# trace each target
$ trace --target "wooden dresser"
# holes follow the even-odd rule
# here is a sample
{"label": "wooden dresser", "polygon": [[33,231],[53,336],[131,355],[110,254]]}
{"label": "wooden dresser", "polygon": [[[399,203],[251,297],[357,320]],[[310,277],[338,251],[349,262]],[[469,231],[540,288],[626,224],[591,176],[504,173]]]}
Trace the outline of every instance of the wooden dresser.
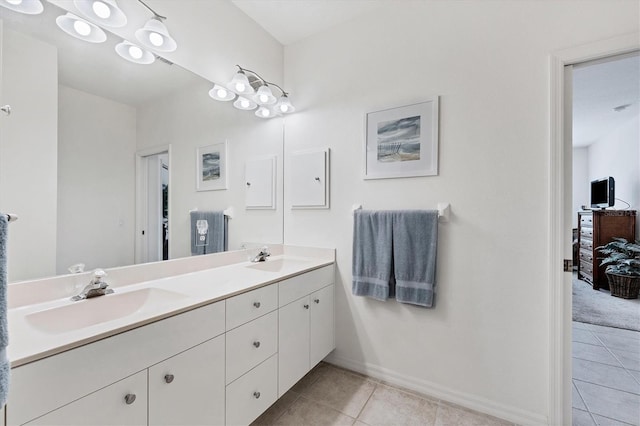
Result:
{"label": "wooden dresser", "polygon": [[600,288],[609,289],[607,278],[605,274],[605,267],[598,266],[605,256],[595,250],[595,249],[612,241],[614,237],[624,238],[631,241],[635,239],[636,219],[637,212],[633,210],[595,210],[593,211],[578,212],[579,240],[579,251],[578,274],[579,279],[589,282],[595,291]]}

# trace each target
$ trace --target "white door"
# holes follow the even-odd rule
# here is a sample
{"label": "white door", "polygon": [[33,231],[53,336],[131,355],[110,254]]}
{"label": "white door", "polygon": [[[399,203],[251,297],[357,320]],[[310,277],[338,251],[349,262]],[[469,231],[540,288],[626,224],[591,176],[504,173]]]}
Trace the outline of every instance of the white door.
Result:
{"label": "white door", "polygon": [[312,368],[328,355],[335,347],[334,309],[334,285],[330,285],[310,295],[310,368]]}
{"label": "white door", "polygon": [[278,354],[279,368],[278,397],[281,397],[288,390],[309,371],[309,327],[310,317],[309,313],[310,309],[309,296],[305,296],[279,309],[279,331],[278,335],[279,339]]}
{"label": "white door", "polygon": [[67,426],[76,425],[108,425],[137,426],[147,424],[147,371],[144,370],[60,408],[28,423],[29,426],[41,425],[45,426],[63,425]]}
{"label": "white door", "polygon": [[156,365],[149,369],[149,425],[219,425],[224,423],[225,395],[225,343],[223,335],[203,343]]}

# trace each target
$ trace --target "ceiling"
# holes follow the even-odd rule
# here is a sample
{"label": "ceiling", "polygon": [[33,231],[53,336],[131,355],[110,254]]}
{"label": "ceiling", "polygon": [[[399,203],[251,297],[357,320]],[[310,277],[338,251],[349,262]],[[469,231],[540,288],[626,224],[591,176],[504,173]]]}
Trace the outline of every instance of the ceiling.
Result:
{"label": "ceiling", "polygon": [[[627,55],[613,60],[602,61],[575,66],[573,72],[573,147],[586,147],[617,128],[635,118],[640,114],[640,55],[637,53],[631,56]],[[625,105],[630,105],[625,109],[618,112],[613,109]]]}

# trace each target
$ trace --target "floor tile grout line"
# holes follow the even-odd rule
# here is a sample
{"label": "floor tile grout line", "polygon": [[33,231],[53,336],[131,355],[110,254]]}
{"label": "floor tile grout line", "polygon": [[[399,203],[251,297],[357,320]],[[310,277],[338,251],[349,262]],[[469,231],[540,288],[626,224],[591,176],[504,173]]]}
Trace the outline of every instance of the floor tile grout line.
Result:
{"label": "floor tile grout line", "polygon": [[631,391],[621,389],[612,387],[601,383],[597,383],[593,382],[583,379],[577,378],[573,378],[574,381],[578,381],[583,383],[587,383],[593,385],[599,386],[605,388],[618,391],[623,392],[640,397],[640,393],[631,392]]}
{"label": "floor tile grout line", "polygon": [[[589,411],[589,409],[586,404],[586,403],[579,390],[575,383],[575,379],[572,378],[572,385],[575,389],[578,394],[579,397],[587,411]],[[574,408],[573,406],[572,408]]]}
{"label": "floor tile grout line", "polygon": [[[594,422],[594,424],[598,425],[598,423],[595,419],[594,415],[596,415],[610,419],[624,424],[628,424],[628,423],[620,419],[614,418],[597,413],[592,412],[591,409],[584,398],[583,398],[579,389],[577,386],[575,386],[577,391],[579,395],[583,401],[588,413],[589,413],[592,418]],[[598,384],[593,384],[596,386],[604,387],[606,387]],[[577,380],[577,381],[581,381],[582,380],[575,379],[573,379],[574,383]],[[636,394],[631,393],[629,394],[634,395],[638,396]],[[629,393],[630,392],[620,391],[621,392]],[[588,383],[590,382],[585,382]]]}
{"label": "floor tile grout line", "polygon": [[591,359],[581,358],[579,356],[575,356],[575,355],[571,358],[584,361],[588,361],[596,363],[603,365],[612,366],[610,367],[625,368],[621,365],[623,364],[616,358],[614,358],[616,362],[618,362],[619,365],[608,364],[603,362],[597,361]]}
{"label": "floor tile grout line", "polygon": [[[625,366],[615,353],[603,342],[603,345],[606,350],[611,354],[626,372],[637,382],[640,383],[640,380],[630,373],[629,369]],[[629,352],[621,349],[618,349],[616,350],[621,350],[625,352]],[[597,335],[596,336],[597,339],[600,340]]]}
{"label": "floor tile grout line", "polygon": [[376,383],[375,382],[374,387],[371,393],[359,411],[357,416],[356,417],[356,421],[360,420],[360,416],[361,416],[365,408],[373,396],[373,395],[376,391],[378,387],[378,383]]}
{"label": "floor tile grout line", "polygon": [[584,405],[587,410],[587,412],[591,418],[594,424],[594,425],[598,425],[598,423],[595,419],[594,415],[581,394],[580,390],[579,389],[575,384],[575,379],[572,380],[572,381],[575,388]]}

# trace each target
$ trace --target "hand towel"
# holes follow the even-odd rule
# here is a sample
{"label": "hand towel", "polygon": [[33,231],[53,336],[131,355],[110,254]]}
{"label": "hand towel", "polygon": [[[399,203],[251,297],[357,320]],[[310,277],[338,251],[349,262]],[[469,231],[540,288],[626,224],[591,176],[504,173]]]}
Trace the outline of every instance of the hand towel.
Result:
{"label": "hand towel", "polygon": [[438,212],[434,210],[400,210],[393,213],[393,246],[395,286],[395,298],[400,302],[413,304],[425,307],[433,307],[438,233]]}
{"label": "hand towel", "polygon": [[8,222],[6,214],[0,214],[0,407],[5,405],[8,395],[10,368],[10,364],[6,354],[6,350],[8,343],[7,304],[7,252],[6,248],[7,244]]}
{"label": "hand towel", "polygon": [[215,253],[224,251],[228,249],[228,220],[223,211],[194,211],[190,213],[191,229],[191,251],[192,255],[197,255]]}
{"label": "hand towel", "polygon": [[354,215],[354,221],[352,274],[353,278],[352,291],[353,295],[366,296],[382,301],[387,300],[390,296],[390,286],[393,256],[392,249],[392,212],[378,211],[355,210]]}

